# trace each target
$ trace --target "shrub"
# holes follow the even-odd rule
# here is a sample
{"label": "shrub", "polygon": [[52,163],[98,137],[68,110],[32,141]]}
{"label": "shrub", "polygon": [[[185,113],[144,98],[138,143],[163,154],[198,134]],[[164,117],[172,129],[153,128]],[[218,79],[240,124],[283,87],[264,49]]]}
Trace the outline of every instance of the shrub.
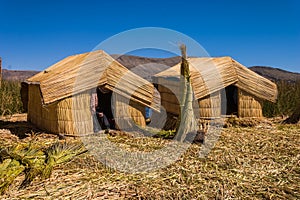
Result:
{"label": "shrub", "polygon": [[264,116],[269,117],[271,117],[281,115],[291,115],[294,110],[296,110],[300,103],[300,81],[294,82],[280,81],[275,84],[277,84],[278,92],[278,98],[276,103],[264,102],[263,105],[263,112]]}
{"label": "shrub", "polygon": [[21,86],[20,82],[16,81],[1,80],[0,95],[0,115],[5,115],[9,114],[20,113],[23,111],[20,93]]}

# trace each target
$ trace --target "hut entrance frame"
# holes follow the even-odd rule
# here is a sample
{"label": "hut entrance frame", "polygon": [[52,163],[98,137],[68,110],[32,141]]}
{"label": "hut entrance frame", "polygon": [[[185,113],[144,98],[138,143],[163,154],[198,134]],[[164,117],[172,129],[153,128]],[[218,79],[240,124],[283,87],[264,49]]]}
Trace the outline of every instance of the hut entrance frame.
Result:
{"label": "hut entrance frame", "polygon": [[103,86],[99,86],[101,87],[97,87],[96,92],[97,92],[98,106],[98,111],[103,112],[103,113],[107,119],[109,123],[110,127],[110,128],[115,129],[115,126],[113,112],[114,114],[113,109],[114,105],[112,105],[112,91],[107,89]]}
{"label": "hut entrance frame", "polygon": [[238,89],[237,87],[233,85],[230,85],[224,88],[221,92],[221,115],[236,115],[238,118],[238,105],[239,101],[238,94]]}

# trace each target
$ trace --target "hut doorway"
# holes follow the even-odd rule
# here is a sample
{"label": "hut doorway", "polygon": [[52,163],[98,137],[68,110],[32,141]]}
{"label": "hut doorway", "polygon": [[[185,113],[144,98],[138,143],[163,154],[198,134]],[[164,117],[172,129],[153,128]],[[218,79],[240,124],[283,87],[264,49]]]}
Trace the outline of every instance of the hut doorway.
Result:
{"label": "hut doorway", "polygon": [[97,90],[98,103],[98,107],[97,108],[98,112],[103,112],[103,113],[107,119],[109,123],[109,125],[111,129],[115,129],[115,124],[112,107],[112,91],[109,90],[104,87],[98,87]]}
{"label": "hut doorway", "polygon": [[222,102],[222,109],[221,114],[224,115],[236,115],[238,118],[238,89],[236,86],[232,85],[228,86],[222,92],[221,98]]}

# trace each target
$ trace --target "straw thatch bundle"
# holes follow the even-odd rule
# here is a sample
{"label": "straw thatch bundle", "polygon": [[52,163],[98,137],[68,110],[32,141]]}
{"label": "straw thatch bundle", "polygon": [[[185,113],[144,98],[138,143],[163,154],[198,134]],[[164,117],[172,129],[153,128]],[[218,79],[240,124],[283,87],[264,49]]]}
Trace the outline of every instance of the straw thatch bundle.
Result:
{"label": "straw thatch bundle", "polygon": [[180,47],[182,56],[182,60],[180,70],[180,88],[181,92],[180,101],[180,113],[178,121],[176,125],[176,129],[177,133],[175,137],[176,137],[177,140],[184,141],[188,134],[193,133],[191,134],[196,134],[197,127],[193,109],[193,93],[190,78],[190,73],[189,64],[187,60],[186,47],[183,43]]}
{"label": "straw thatch bundle", "polygon": [[12,159],[5,159],[0,165],[0,178],[1,176],[0,183],[0,194],[3,194],[8,188],[19,174],[21,174],[25,169],[26,168],[22,165],[21,165],[19,161]]}
{"label": "straw thatch bundle", "polygon": [[55,143],[48,147],[32,142],[26,143],[17,143],[10,147],[0,147],[0,160],[2,161],[0,164],[0,194],[3,194],[18,176],[24,171],[25,177],[20,186],[19,189],[23,189],[28,186],[37,177],[41,177],[43,180],[50,177],[54,167],[60,164],[69,162],[71,160],[75,157],[84,153],[88,151],[84,147],[83,143]]}

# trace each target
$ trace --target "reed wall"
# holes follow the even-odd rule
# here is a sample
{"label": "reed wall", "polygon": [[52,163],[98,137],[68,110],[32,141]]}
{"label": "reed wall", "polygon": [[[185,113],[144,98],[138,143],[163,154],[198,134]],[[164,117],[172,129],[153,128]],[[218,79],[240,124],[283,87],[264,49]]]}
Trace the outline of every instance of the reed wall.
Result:
{"label": "reed wall", "polygon": [[140,104],[133,101],[131,101],[124,97],[120,95],[117,94],[113,97],[115,98],[114,115],[117,126],[122,130],[126,130],[130,129],[136,125],[143,127],[147,126],[146,125],[145,118],[145,106]]}
{"label": "reed wall", "polygon": [[245,90],[238,89],[238,100],[239,98],[238,105],[238,116],[242,118],[245,117],[259,117],[257,118],[263,117],[262,110],[262,101],[256,97],[244,91]]}
{"label": "reed wall", "polygon": [[83,134],[88,132],[92,132],[93,128],[92,120],[91,115],[89,103],[90,103],[90,96],[88,92],[79,94],[73,97],[69,97],[62,100],[49,105],[43,105],[40,90],[39,85],[35,84],[30,84],[28,88],[28,120],[39,128],[50,132],[57,133],[62,133],[74,135],[79,134]]}
{"label": "reed wall", "polygon": [[221,116],[221,96],[220,91],[219,91],[212,93],[212,94],[198,100],[199,106],[197,109],[199,109],[199,117],[202,118],[216,118]]}

